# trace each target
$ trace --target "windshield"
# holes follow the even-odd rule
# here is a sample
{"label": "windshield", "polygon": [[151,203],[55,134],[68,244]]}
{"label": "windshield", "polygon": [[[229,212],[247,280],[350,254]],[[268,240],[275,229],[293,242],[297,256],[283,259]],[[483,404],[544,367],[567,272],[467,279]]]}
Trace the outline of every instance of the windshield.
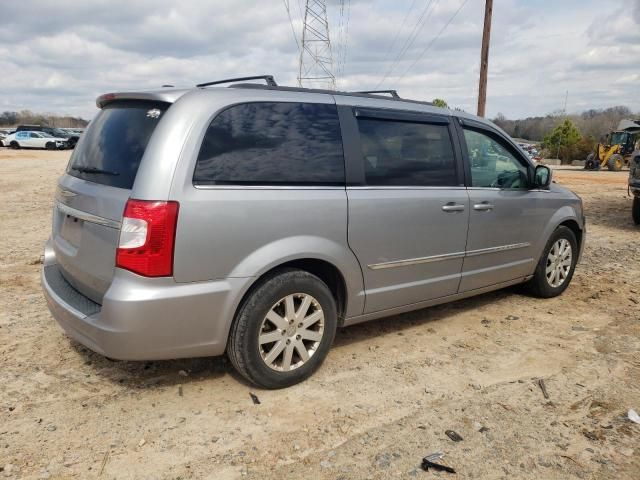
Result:
{"label": "windshield", "polygon": [[93,182],[120,188],[132,189],[139,165],[151,136],[168,105],[163,103],[142,101],[127,101],[108,104],[98,113],[84,133],[70,160],[68,174]]}
{"label": "windshield", "polygon": [[626,143],[628,133],[624,132],[613,132],[611,135],[611,139],[610,144],[613,145],[621,145]]}
{"label": "windshield", "polygon": [[38,132],[38,134],[40,137],[53,138],[54,138],[54,136],[49,134],[50,133],[42,132]]}

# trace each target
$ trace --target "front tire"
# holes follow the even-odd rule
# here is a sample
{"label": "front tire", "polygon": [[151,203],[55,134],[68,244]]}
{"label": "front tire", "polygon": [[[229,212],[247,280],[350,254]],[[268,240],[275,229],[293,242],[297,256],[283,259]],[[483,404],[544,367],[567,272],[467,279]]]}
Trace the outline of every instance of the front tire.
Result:
{"label": "front tire", "polygon": [[239,309],[231,329],[227,351],[229,359],[239,373],[255,385],[268,389],[284,388],[305,380],[321,365],[332,344],[337,326],[337,313],[336,302],[326,284],[316,276],[305,271],[293,269],[283,269],[261,281],[252,291]]}
{"label": "front tire", "polygon": [[20,149],[20,146],[18,142],[16,141],[11,141],[10,144],[10,148],[13,149]]}
{"label": "front tire", "polygon": [[546,245],[535,271],[534,276],[527,284],[529,291],[540,298],[551,298],[562,294],[569,284],[573,276],[579,253],[576,237],[572,230],[564,226],[560,226],[553,232]]}
{"label": "front tire", "polygon": [[618,154],[614,154],[609,158],[607,162],[607,166],[610,171],[620,171],[622,168],[624,164],[624,159],[622,155]]}
{"label": "front tire", "polygon": [[640,196],[634,196],[632,207],[632,217],[635,224],[636,225],[640,225]]}
{"label": "front tire", "polygon": [[47,142],[45,146],[46,149],[49,150],[55,150],[57,148],[55,143],[53,142]]}

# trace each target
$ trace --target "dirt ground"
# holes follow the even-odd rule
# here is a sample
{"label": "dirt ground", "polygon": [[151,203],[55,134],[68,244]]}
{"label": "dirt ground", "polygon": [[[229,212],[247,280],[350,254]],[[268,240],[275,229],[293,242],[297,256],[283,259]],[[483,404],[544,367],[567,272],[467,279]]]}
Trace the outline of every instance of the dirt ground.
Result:
{"label": "dirt ground", "polygon": [[[559,298],[541,301],[512,289],[341,330],[324,366],[308,382],[282,391],[260,391],[239,380],[225,358],[151,362],[111,362],[65,337],[47,310],[39,285],[40,255],[50,229],[52,197],[57,176],[63,172],[69,152],[0,151],[0,477],[14,478],[295,479],[475,478],[480,479],[640,479],[640,427],[626,419],[627,409],[640,410],[640,230],[632,225],[625,173],[557,170],[554,177],[583,196],[588,220],[588,237],[585,255],[568,290]],[[446,452],[443,462],[455,468],[459,474],[420,471],[421,457],[436,451]],[[454,443],[444,431],[455,430],[464,440]],[[546,400],[536,380],[543,379],[549,396]],[[249,392],[255,393],[262,404],[253,404]]]}

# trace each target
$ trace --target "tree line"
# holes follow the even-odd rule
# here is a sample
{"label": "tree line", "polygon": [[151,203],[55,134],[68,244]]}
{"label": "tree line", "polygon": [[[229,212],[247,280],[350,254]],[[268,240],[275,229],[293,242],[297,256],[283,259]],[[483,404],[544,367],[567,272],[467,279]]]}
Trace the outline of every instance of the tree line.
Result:
{"label": "tree line", "polygon": [[27,110],[23,110],[19,112],[11,111],[5,111],[0,114],[0,127],[11,127],[23,124],[30,125],[39,125],[55,127],[70,128],[79,128],[86,127],[88,121],[82,118],[66,115],[58,115],[51,113],[37,113]]}
{"label": "tree line", "polygon": [[621,119],[640,118],[640,113],[634,114],[627,106],[616,106],[604,109],[590,109],[578,114],[570,114],[566,115],[561,112],[555,112],[547,115],[516,120],[507,119],[504,115],[499,113],[492,121],[507,132],[510,136],[543,143],[547,156],[558,157],[563,160],[584,159],[594,148],[596,143],[605,141],[606,135],[617,127]]}

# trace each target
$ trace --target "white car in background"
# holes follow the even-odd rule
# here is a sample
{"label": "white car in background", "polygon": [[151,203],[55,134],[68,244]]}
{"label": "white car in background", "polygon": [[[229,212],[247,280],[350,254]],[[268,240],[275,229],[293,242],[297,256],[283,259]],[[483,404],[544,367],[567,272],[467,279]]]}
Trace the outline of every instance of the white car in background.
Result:
{"label": "white car in background", "polygon": [[2,141],[3,145],[14,149],[25,148],[47,149],[51,150],[67,148],[67,139],[55,137],[44,132],[34,131],[19,131],[5,137]]}

